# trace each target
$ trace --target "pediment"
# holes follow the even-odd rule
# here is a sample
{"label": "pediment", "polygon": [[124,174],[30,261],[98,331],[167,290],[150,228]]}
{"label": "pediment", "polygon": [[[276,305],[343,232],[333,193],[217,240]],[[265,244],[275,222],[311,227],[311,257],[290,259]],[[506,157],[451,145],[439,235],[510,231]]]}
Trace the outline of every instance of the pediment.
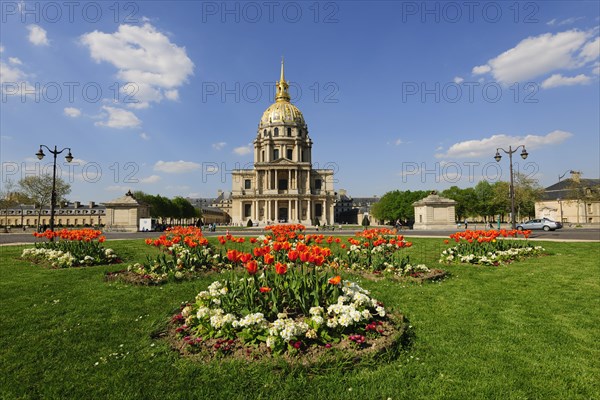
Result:
{"label": "pediment", "polygon": [[269,163],[269,165],[287,165],[292,166],[297,164],[297,163],[285,158],[280,158],[276,160]]}

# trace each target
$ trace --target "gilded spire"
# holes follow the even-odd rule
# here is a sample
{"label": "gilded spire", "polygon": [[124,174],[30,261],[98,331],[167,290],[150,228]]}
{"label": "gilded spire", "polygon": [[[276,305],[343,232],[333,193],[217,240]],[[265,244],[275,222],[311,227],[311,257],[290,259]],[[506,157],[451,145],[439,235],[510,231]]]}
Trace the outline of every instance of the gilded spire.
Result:
{"label": "gilded spire", "polygon": [[281,67],[280,79],[276,85],[277,89],[275,97],[275,102],[290,102],[290,96],[288,92],[289,84],[285,81],[284,72],[284,60],[282,56]]}

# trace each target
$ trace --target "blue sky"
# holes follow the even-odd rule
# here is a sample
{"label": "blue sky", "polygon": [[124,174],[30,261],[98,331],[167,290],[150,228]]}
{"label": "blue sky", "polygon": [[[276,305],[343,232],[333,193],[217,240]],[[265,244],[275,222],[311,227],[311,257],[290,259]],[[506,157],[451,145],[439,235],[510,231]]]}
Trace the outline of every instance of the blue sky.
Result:
{"label": "blue sky", "polygon": [[253,165],[251,146],[261,114],[272,103],[282,55],[294,102],[304,114],[313,143],[313,166],[336,170],[336,188],[346,188],[352,197],[379,195],[391,190],[443,189],[453,185],[469,188],[481,180],[508,180],[508,155],[497,164],[493,158],[496,148],[525,144],[530,156],[525,162],[515,153],[515,168],[549,187],[567,170],[580,170],[587,179],[600,177],[599,3],[578,1],[498,2],[394,2],[390,1],[280,2],[143,1],[137,2],[2,2],[0,41],[1,116],[0,120],[2,183],[49,169],[50,156],[38,163],[34,156],[40,144],[71,148],[76,161],[68,168],[64,163],[61,177],[72,182],[71,200],[106,201],[120,196],[129,189],[171,196],[214,197],[218,189],[231,190],[230,170]]}

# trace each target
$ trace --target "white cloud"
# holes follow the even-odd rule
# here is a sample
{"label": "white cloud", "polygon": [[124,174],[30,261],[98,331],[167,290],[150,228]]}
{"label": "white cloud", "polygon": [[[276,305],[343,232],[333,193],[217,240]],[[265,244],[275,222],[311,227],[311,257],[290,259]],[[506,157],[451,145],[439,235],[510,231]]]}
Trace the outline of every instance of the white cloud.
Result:
{"label": "white cloud", "polygon": [[140,132],[140,137],[145,140],[149,140],[150,139],[149,135],[146,134],[148,133],[143,132],[141,134]]}
{"label": "white cloud", "polygon": [[81,114],[81,110],[71,107],[68,107],[64,108],[64,113],[65,115],[70,117],[75,118],[79,117]]}
{"label": "white cloud", "polygon": [[482,66],[477,66],[473,67],[472,72],[475,75],[483,74],[487,73],[491,71],[491,67],[488,65],[480,65]]}
{"label": "white cloud", "polygon": [[560,26],[572,24],[579,20],[583,19],[583,17],[572,17],[565,19],[566,20],[559,21],[555,18],[547,22],[546,25],[553,26],[555,25]]}
{"label": "white cloud", "polygon": [[555,74],[542,82],[541,87],[547,89],[562,86],[584,85],[591,82],[591,78],[583,74],[571,77],[566,77],[559,74]]}
{"label": "white cloud", "polygon": [[112,107],[108,106],[101,107],[108,113],[108,119],[104,121],[100,121],[95,123],[96,126],[104,126],[112,128],[120,129],[127,128],[131,128],[139,126],[141,122],[133,112],[119,108]]}
{"label": "white cloud", "polygon": [[454,76],[453,82],[457,84],[462,84],[460,83],[464,82],[464,78],[457,76],[455,78]]}
{"label": "white cloud", "polygon": [[470,140],[456,143],[451,146],[446,153],[441,153],[435,154],[435,158],[469,158],[492,157],[495,153],[497,148],[501,147],[506,149],[510,146],[524,144],[529,150],[548,145],[553,145],[561,143],[573,135],[569,132],[556,130],[544,136],[536,135],[528,135],[523,137],[500,134],[478,140]]}
{"label": "white cloud", "polygon": [[593,70],[592,68],[592,73],[597,74],[595,75],[600,75],[600,62],[596,62],[594,65]]}
{"label": "white cloud", "polygon": [[249,145],[237,147],[233,149],[233,153],[234,153],[241,156],[249,154],[252,152],[252,144],[247,144]]}
{"label": "white cloud", "polygon": [[16,67],[12,67],[4,62],[0,61],[0,83],[19,83],[25,80],[26,75],[23,71]]}
{"label": "white cloud", "polygon": [[584,62],[589,62],[594,61],[600,57],[600,37],[597,37],[596,40],[586,43],[581,50],[579,55]]}
{"label": "white cloud", "polygon": [[175,101],[179,99],[179,93],[177,89],[173,89],[171,90],[166,90],[165,93],[165,97],[170,100]]}
{"label": "white cloud", "polygon": [[394,143],[397,147],[398,146],[403,143],[405,143],[401,140],[403,139],[398,138],[400,139],[396,139]]}
{"label": "white cloud", "polygon": [[213,143],[212,146],[215,150],[220,150],[224,148],[227,144],[226,142],[220,142],[216,143]]}
{"label": "white cloud", "polygon": [[[0,60],[0,84],[1,86],[0,91],[4,92],[7,96],[21,96],[25,93],[30,94],[37,92],[37,89],[30,84],[27,80],[27,74],[15,65],[23,65],[18,63],[12,62],[11,65]],[[9,60],[13,60],[12,56]]]}
{"label": "white cloud", "polygon": [[9,57],[9,62],[14,65],[22,65],[22,61],[18,58],[16,57]]}
{"label": "white cloud", "polygon": [[595,36],[594,31],[585,32],[577,30],[571,30],[554,34],[548,33],[524,39],[515,46],[492,59],[485,65],[473,67],[473,74],[482,74],[490,72],[497,81],[506,84],[523,81],[541,76],[560,69],[573,69],[581,67],[598,58],[597,47],[590,39]]}
{"label": "white cloud", "polygon": [[171,100],[177,100],[179,96],[177,88],[187,82],[189,77],[193,74],[194,64],[187,55],[185,47],[179,47],[170,41],[168,37],[159,31],[149,23],[140,26],[121,24],[117,31],[111,34],[97,31],[90,32],[81,36],[81,42],[89,48],[91,57],[98,62],[106,61],[118,69],[117,77],[124,82],[130,82],[134,84],[134,90],[123,88],[124,95],[132,96],[138,100],[137,104],[133,103],[128,105],[138,108],[148,107],[151,102],[159,102],[164,98]]}
{"label": "white cloud", "polygon": [[219,169],[218,165],[210,164],[205,164],[204,169],[206,173],[215,173],[219,171]]}
{"label": "white cloud", "polygon": [[188,161],[178,160],[180,161],[165,161],[159,160],[154,166],[154,170],[163,172],[168,173],[184,173],[193,171],[198,170],[201,166],[200,164]]}
{"label": "white cloud", "polygon": [[34,24],[26,26],[29,31],[28,40],[33,44],[37,46],[45,46],[50,45],[47,36],[47,32],[41,26]]}
{"label": "white cloud", "polygon": [[5,49],[3,45],[0,44],[0,53],[4,52]]}
{"label": "white cloud", "polygon": [[145,178],[140,179],[140,182],[143,183],[155,183],[161,180],[161,177],[157,175],[152,175]]}

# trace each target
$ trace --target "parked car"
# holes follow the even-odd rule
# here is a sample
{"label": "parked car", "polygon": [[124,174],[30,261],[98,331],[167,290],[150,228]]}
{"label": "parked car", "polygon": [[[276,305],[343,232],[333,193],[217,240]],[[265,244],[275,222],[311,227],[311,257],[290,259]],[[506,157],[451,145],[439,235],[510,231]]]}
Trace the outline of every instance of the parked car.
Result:
{"label": "parked car", "polygon": [[540,219],[535,219],[527,221],[523,223],[516,224],[516,229],[521,230],[536,230],[553,231],[562,228],[562,224],[559,222],[551,220],[547,218]]}

